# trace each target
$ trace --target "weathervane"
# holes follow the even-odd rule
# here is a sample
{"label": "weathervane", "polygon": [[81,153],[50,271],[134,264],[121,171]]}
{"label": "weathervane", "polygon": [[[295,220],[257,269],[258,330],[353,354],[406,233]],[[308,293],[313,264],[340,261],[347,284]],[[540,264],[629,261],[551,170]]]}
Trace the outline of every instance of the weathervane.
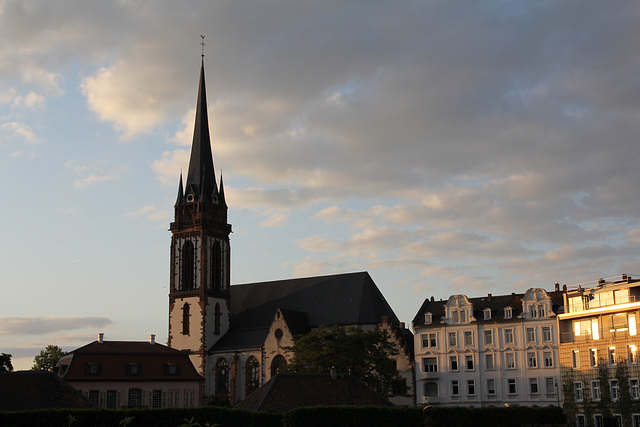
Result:
{"label": "weathervane", "polygon": [[200,36],[202,40],[200,44],[201,44],[202,48],[202,52],[201,56],[203,60],[204,58],[204,49],[205,45],[204,41],[205,37],[206,36],[202,35]]}

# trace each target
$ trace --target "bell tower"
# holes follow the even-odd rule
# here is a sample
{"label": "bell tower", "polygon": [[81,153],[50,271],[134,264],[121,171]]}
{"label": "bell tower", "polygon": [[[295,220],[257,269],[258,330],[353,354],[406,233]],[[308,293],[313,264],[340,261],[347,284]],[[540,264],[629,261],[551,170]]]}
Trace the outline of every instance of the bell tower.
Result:
{"label": "bell tower", "polygon": [[194,130],[188,174],[183,186],[182,173],[180,177],[173,221],[170,225],[172,235],[171,252],[169,306],[169,332],[168,345],[176,349],[189,351],[192,362],[200,374],[204,376],[208,350],[225,334],[229,327],[230,299],[230,241],[231,225],[227,223],[228,207],[225,200],[223,181],[221,175],[219,187],[216,181],[210,141],[203,60],[201,68]]}

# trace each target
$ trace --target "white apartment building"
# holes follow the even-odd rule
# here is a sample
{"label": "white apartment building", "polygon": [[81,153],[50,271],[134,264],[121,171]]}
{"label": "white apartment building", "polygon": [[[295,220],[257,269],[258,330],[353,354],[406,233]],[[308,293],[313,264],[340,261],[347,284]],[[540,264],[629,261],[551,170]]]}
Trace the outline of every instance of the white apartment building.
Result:
{"label": "white apartment building", "polygon": [[416,404],[460,406],[519,405],[559,405],[561,390],[556,316],[563,302],[557,283],[554,293],[538,288],[530,288],[523,294],[517,294],[471,298],[464,295],[452,295],[446,300],[435,301],[432,297],[424,302],[413,321],[415,354],[416,392]]}

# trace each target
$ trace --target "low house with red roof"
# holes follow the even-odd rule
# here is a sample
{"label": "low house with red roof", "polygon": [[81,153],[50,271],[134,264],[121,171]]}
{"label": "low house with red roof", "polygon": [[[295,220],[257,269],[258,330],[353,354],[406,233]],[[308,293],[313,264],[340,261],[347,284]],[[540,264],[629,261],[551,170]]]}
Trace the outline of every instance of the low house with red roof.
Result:
{"label": "low house with red roof", "polygon": [[150,335],[150,340],[141,342],[127,341],[104,341],[103,334],[99,334],[98,340],[68,353],[61,358],[55,369],[56,373],[79,391],[96,406],[113,409],[139,407],[161,408],[166,407],[190,407],[202,405],[204,379],[195,369],[187,353],[156,343],[154,335]]}

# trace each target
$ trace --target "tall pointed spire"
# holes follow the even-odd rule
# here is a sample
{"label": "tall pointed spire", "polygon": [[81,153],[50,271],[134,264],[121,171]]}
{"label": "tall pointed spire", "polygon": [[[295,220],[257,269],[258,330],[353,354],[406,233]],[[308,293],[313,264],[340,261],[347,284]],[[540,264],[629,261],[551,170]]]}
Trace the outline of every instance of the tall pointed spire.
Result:
{"label": "tall pointed spire", "polygon": [[204,71],[204,62],[202,62],[199,86],[193,139],[189,167],[185,185],[187,191],[191,188],[195,192],[196,199],[203,197],[208,197],[216,186],[216,181],[214,171],[213,157],[211,150],[207,108],[207,104]]}

